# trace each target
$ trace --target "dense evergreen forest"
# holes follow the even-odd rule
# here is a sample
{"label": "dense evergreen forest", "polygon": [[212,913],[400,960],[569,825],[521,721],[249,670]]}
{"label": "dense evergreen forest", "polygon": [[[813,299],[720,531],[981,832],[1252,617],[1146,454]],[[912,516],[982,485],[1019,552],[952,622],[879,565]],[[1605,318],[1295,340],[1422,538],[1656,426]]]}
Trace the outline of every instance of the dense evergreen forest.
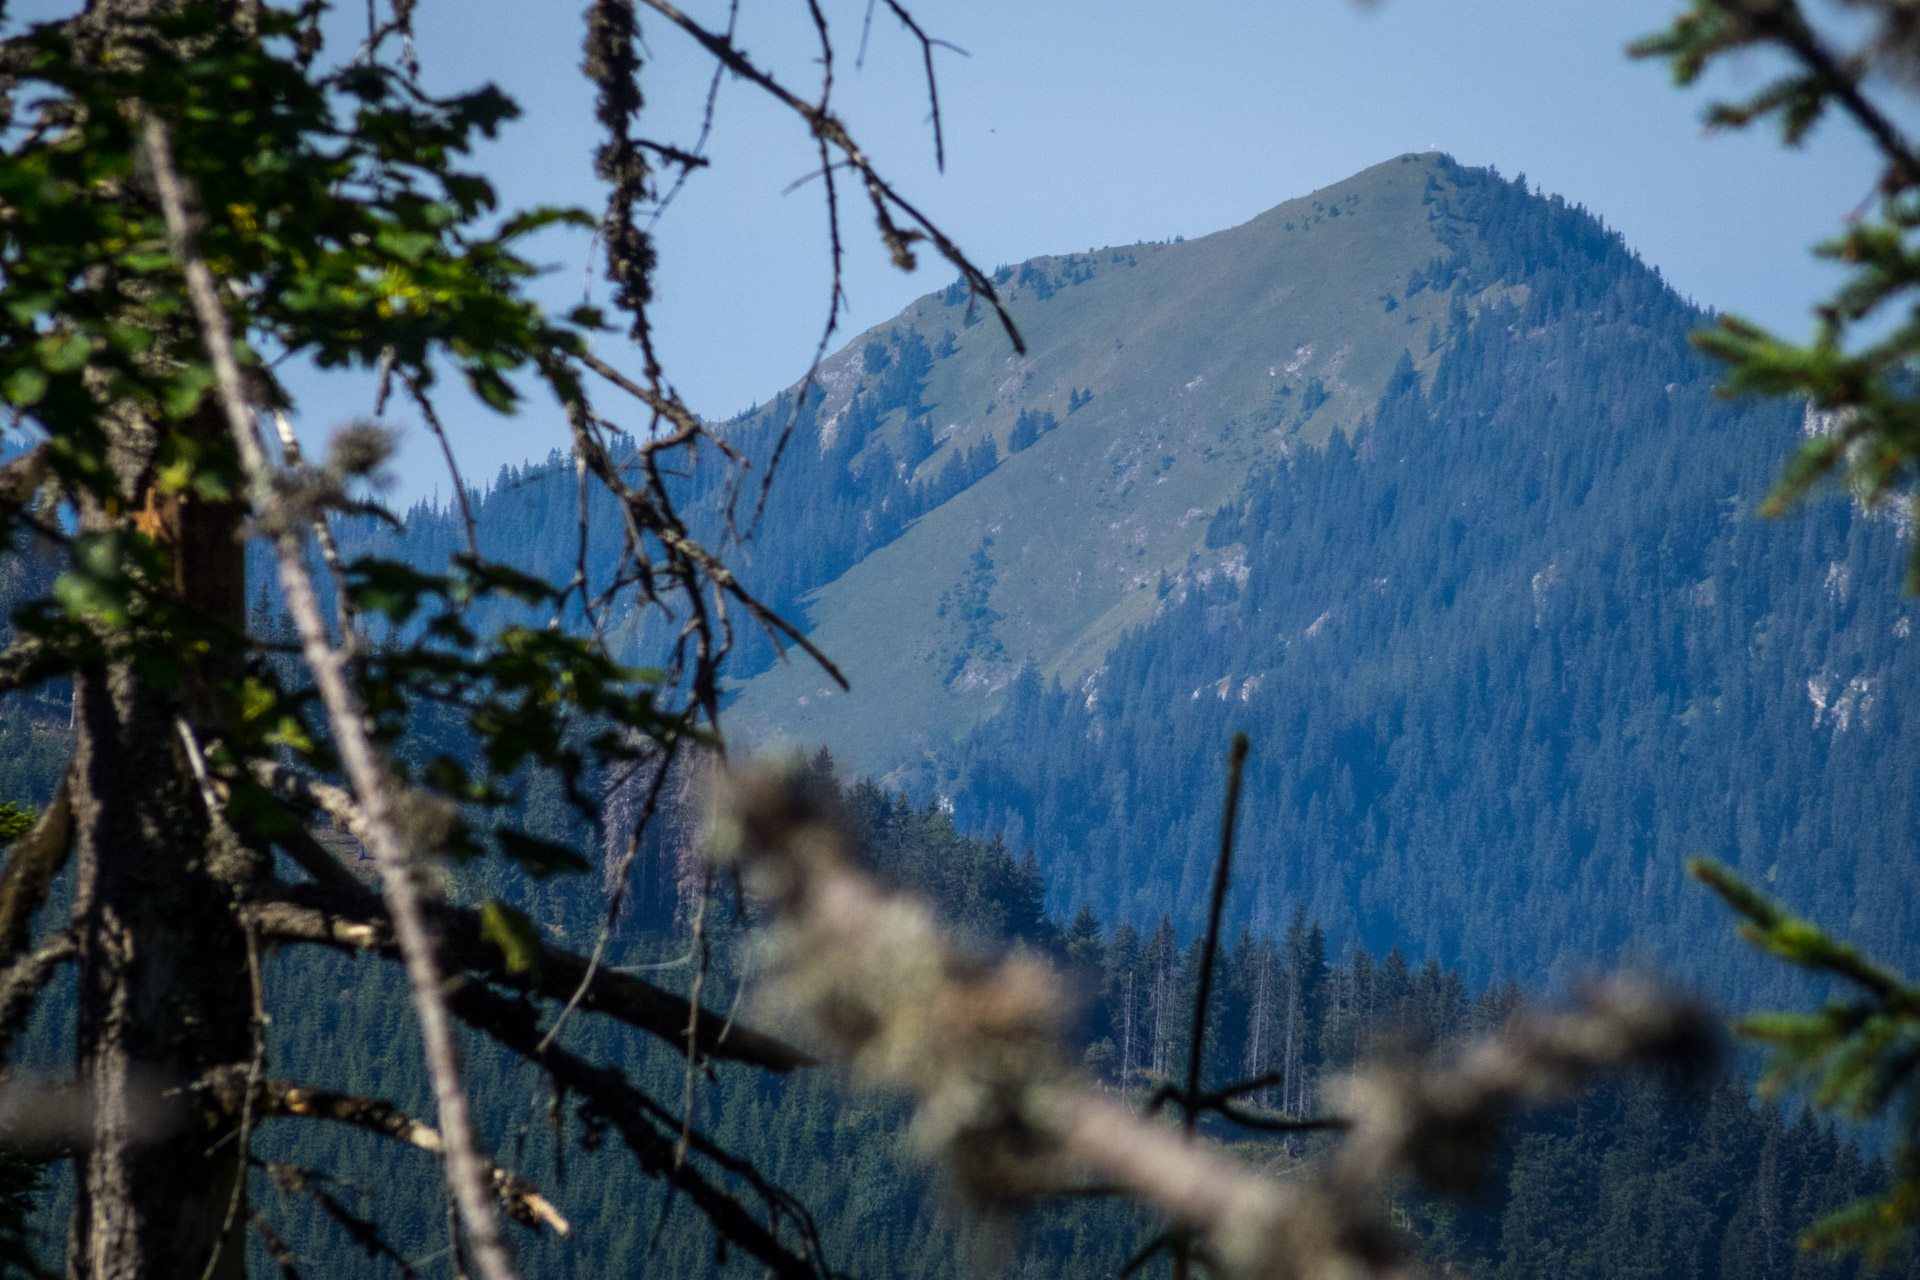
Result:
{"label": "dense evergreen forest", "polygon": [[[1756,1104],[1737,1078],[1688,1082],[1638,1081],[1597,1089],[1575,1104],[1533,1116],[1505,1140],[1481,1199],[1463,1205],[1406,1195],[1397,1216],[1437,1267],[1490,1280],[1551,1276],[1758,1280],[1853,1277],[1859,1264],[1801,1254],[1792,1243],[1804,1226],[1884,1179],[1884,1167],[1809,1115]],[[830,1070],[804,1071],[784,1080],[723,1065],[696,1090],[697,1122],[811,1209],[833,1262],[854,1275],[940,1279],[985,1274],[1111,1277],[1158,1228],[1135,1212],[1098,1201],[1054,1203],[1018,1226],[963,1215],[907,1149],[905,1107],[888,1097],[851,1094]],[[926,892],[946,918],[988,951],[1013,944],[1041,951],[1074,977],[1084,998],[1077,1038],[1090,1073],[1139,1098],[1185,1063],[1199,947],[1164,920],[1143,937],[1127,924],[1108,927],[1086,908],[1063,920],[1046,913],[1039,869],[999,839],[963,836],[938,804],[915,804],[866,780],[841,789],[823,755],[811,767],[816,784],[836,790],[879,873]],[[1285,1082],[1249,1100],[1260,1113],[1316,1114],[1321,1084],[1380,1044],[1449,1048],[1498,1028],[1524,1001],[1512,982],[1475,991],[1432,958],[1330,952],[1324,928],[1298,912],[1279,936],[1243,933],[1230,949],[1207,1023],[1208,1080],[1217,1085],[1275,1070]],[[710,1227],[684,1203],[677,1208],[622,1153],[579,1150],[580,1124],[535,1072],[512,1072],[488,1044],[469,1043],[484,1129],[504,1160],[540,1183],[580,1229],[575,1239],[519,1237],[530,1275],[749,1274],[755,1264],[716,1257]],[[445,1208],[430,1157],[363,1133],[276,1119],[261,1134],[266,1161],[343,1171],[316,1196],[276,1188],[269,1169],[256,1175],[260,1204],[297,1257],[330,1259],[328,1275],[380,1277],[444,1266]],[[326,1009],[324,1036],[280,1038],[271,1048],[276,1072],[425,1108],[428,1091],[390,966],[332,956],[320,964],[268,965],[268,1008]],[[681,991],[689,985],[687,909],[677,858],[692,824],[679,792],[646,859],[650,897],[623,920],[613,958]],[[655,1097],[679,1096],[682,1060],[645,1036],[577,1020],[565,1034],[573,1048],[623,1056]],[[1276,1171],[1312,1157],[1327,1139],[1251,1137],[1216,1129],[1243,1157]],[[714,912],[714,1002],[726,1005],[741,973],[732,910]],[[595,897],[577,882],[544,903],[549,922],[571,933],[593,928]],[[70,1199],[56,1183],[36,1215],[43,1253],[52,1254]],[[48,1018],[17,1051],[22,1064],[56,1060],[65,1029]],[[378,1226],[381,1247],[353,1249],[340,1215]],[[396,1181],[391,1171],[411,1160],[420,1176]]]}
{"label": "dense evergreen forest", "polygon": [[1029,670],[1003,710],[960,743],[921,784],[949,796],[963,825],[1034,843],[1057,910],[1082,902],[1143,929],[1165,913],[1191,929],[1204,896],[1222,744],[1232,729],[1251,734],[1242,918],[1271,931],[1300,903],[1338,939],[1419,949],[1480,983],[1510,974],[1561,984],[1583,968],[1641,959],[1742,1001],[1778,998],[1780,973],[1729,948],[1721,907],[1684,877],[1686,857],[1718,856],[1786,902],[1903,966],[1920,959],[1920,873],[1912,859],[1920,760],[1908,713],[1920,676],[1901,579],[1907,532],[1894,520],[1826,499],[1773,523],[1755,515],[1801,431],[1798,410],[1777,404],[1716,403],[1712,370],[1685,343],[1701,319],[1590,216],[1492,176],[1468,174],[1445,214],[1479,235],[1453,285],[1464,294],[1498,279],[1522,284],[1474,317],[1457,306],[1436,370],[1423,379],[1408,359],[1362,430],[1249,479],[1242,500],[1217,514],[1206,540],[1232,568],[1167,578],[1155,621],[1127,636],[1095,674],[1070,689]]}

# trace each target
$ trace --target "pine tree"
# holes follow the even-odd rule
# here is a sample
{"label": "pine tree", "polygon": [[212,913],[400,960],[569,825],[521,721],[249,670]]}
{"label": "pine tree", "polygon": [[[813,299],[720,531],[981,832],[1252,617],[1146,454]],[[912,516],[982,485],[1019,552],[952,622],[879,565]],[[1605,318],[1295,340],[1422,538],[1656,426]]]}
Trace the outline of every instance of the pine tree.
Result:
{"label": "pine tree", "polygon": [[1168,1079],[1173,1068],[1182,1010],[1179,1005],[1180,956],[1175,933],[1169,917],[1164,915],[1142,948],[1140,969],[1144,985],[1145,1010],[1143,1051],[1144,1068],[1151,1078],[1158,1080]]}

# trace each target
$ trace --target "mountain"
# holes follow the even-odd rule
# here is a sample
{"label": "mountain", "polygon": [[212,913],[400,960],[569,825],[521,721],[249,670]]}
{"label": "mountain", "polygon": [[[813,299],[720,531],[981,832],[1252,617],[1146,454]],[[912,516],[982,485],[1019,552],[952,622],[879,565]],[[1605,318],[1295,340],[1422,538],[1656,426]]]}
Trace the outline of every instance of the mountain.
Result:
{"label": "mountain", "polygon": [[[1755,512],[1807,423],[1796,405],[1718,400],[1713,369],[1686,342],[1705,319],[1587,212],[1438,155],[1405,156],[1228,231],[1194,241],[1041,259],[1004,273],[1033,353],[1024,363],[984,324],[948,341],[962,305],[936,294],[852,345],[825,369],[815,449],[891,466],[923,409],[942,443],[916,470],[923,484],[990,440],[1002,458],[802,599],[814,638],[854,675],[845,696],[803,665],[775,666],[746,682],[733,709],[733,731],[828,745],[844,761],[950,803],[962,825],[1036,848],[1055,912],[1196,927],[1214,848],[1225,739],[1242,728],[1254,739],[1235,912],[1268,932],[1302,903],[1343,943],[1414,946],[1467,974],[1563,984],[1590,967],[1647,961],[1727,995],[1784,996],[1785,975],[1740,954],[1718,904],[1684,876],[1685,859],[1710,854],[1897,964],[1920,962],[1920,872],[1912,852],[1920,752],[1906,709],[1920,669],[1900,580],[1907,532],[1894,520],[1825,498],[1776,523]],[[911,405],[875,394],[897,353],[924,340],[935,355]],[[1022,412],[1059,424],[1011,453]]]}
{"label": "mountain", "polygon": [[[1741,955],[1719,905],[1684,876],[1685,859],[1710,854],[1894,963],[1920,967],[1920,871],[1913,856],[1920,750],[1905,709],[1920,672],[1900,580],[1907,532],[1893,520],[1826,497],[1777,522],[1755,512],[1808,422],[1794,404],[1723,401],[1686,335],[1707,320],[1588,212],[1443,156],[1410,154],[1212,237],[1036,259],[998,272],[1032,352],[1022,360],[957,288],[930,295],[829,358],[803,403],[796,388],[727,427],[761,470],[791,430],[758,537],[730,551],[746,581],[803,624],[853,680],[843,695],[814,667],[748,642],[727,720],[735,740],[829,746],[842,766],[950,805],[962,828],[1035,849],[1057,917],[1089,904],[1107,921],[1196,928],[1214,847],[1225,741],[1237,729],[1254,739],[1232,922],[1271,933],[1304,904],[1339,948],[1404,946],[1459,968],[1466,980],[1564,984],[1586,968],[1642,960],[1741,1000],[1784,997],[1784,972]],[[558,460],[501,475],[478,503],[482,539],[540,572],[569,576],[577,549],[575,486]],[[726,501],[745,525],[757,498],[710,464],[680,482],[702,536],[721,538]],[[451,513],[417,511],[398,547],[427,561],[459,543]],[[590,510],[591,563],[611,563],[619,520]]]}
{"label": "mountain", "polygon": [[[1000,462],[803,601],[815,641],[848,661],[855,688],[842,695],[805,663],[774,667],[746,684],[733,708],[734,728],[763,741],[828,742],[850,765],[883,774],[920,757],[1000,705],[1015,674],[1030,663],[1045,677],[1074,684],[1099,665],[1122,634],[1154,616],[1162,578],[1239,572],[1233,557],[1202,545],[1213,512],[1237,496],[1250,471],[1354,428],[1380,396],[1403,351],[1430,370],[1456,301],[1448,286],[1469,267],[1475,247],[1449,227],[1437,196],[1449,167],[1443,157],[1406,155],[1214,236],[1035,259],[997,274],[1031,353],[1018,359],[996,325],[970,324],[963,291],[931,295],[851,344],[822,368],[817,443],[866,467],[876,455],[910,463],[920,482],[935,485],[951,461],[990,446]],[[885,387],[923,347],[934,355],[911,405]],[[1498,285],[1459,300],[1471,312],[1500,293]],[[915,426],[931,428],[932,454],[912,443]],[[1022,420],[1040,429],[1023,449]]]}

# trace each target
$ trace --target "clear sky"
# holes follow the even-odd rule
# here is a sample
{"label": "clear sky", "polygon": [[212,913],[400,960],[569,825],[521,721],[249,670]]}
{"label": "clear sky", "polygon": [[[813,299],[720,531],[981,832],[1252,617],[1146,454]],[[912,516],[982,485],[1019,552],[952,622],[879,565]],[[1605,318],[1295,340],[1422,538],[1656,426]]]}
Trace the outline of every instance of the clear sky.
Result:
{"label": "clear sky", "polygon": [[[1702,136],[1703,94],[1673,91],[1661,66],[1628,61],[1623,46],[1669,19],[1680,0],[1392,0],[1365,8],[1348,0],[921,0],[912,8],[929,31],[968,51],[937,56],[949,163],[936,173],[917,52],[884,11],[875,14],[864,66],[855,67],[866,0],[821,0],[841,44],[836,103],[900,186],[987,268],[1038,254],[1216,231],[1401,152],[1439,147],[1467,164],[1491,164],[1593,209],[1694,300],[1804,333],[1809,301],[1833,280],[1806,252],[1867,196],[1875,172],[1865,149],[1835,120],[1799,152],[1783,152],[1769,135]],[[773,394],[803,371],[824,321],[827,275],[820,183],[785,190],[816,167],[803,129],[741,81],[721,84],[710,169],[697,173],[657,227],[662,255],[657,321],[669,373],[699,412],[720,418]],[[597,203],[590,96],[577,70],[584,5],[576,0],[419,0],[420,52],[433,86],[446,91],[494,80],[527,111],[482,158],[509,203]],[[695,140],[711,66],[690,42],[655,16],[645,20],[649,133],[684,146]],[[852,204],[846,315],[836,345],[952,279],[937,261],[908,277],[892,269],[871,238],[871,220]],[[563,443],[557,416],[542,404],[503,424],[472,405],[448,406],[470,481]],[[815,84],[819,70],[801,0],[740,0],[741,41],[795,86]],[[298,377],[309,433],[367,407],[366,388]],[[556,268],[541,288],[557,304],[579,299],[585,236],[545,240],[539,256]],[[434,452],[416,438],[404,455],[401,497],[431,492],[439,478]],[[72,10],[72,0],[15,0],[13,23]],[[1713,85],[1726,93],[1759,84],[1765,66],[1736,66]],[[364,29],[363,9],[345,3],[336,24],[343,38]],[[695,15],[724,24],[724,2],[681,0]]]}

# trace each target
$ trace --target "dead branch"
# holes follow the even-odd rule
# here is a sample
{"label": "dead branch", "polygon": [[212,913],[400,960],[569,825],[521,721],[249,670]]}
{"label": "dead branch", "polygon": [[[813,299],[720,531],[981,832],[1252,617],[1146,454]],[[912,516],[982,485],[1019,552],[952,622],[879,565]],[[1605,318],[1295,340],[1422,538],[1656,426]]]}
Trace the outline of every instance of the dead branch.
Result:
{"label": "dead branch", "polygon": [[687,1196],[712,1224],[720,1236],[760,1260],[771,1274],[790,1280],[819,1280],[830,1275],[811,1218],[797,1201],[765,1179],[750,1162],[731,1155],[697,1130],[690,1132],[689,1149],[746,1182],[771,1212],[776,1229],[782,1219],[793,1222],[800,1231],[805,1256],[794,1252],[729,1193],[700,1175],[692,1165],[675,1157],[680,1119],[630,1084],[618,1070],[591,1064],[556,1045],[543,1045],[536,1009],[526,1002],[502,997],[470,982],[449,994],[449,1005],[457,1017],[548,1073],[557,1087],[580,1098],[582,1116],[616,1128],[646,1174],[664,1179]]}
{"label": "dead branch", "polygon": [[30,1012],[36,997],[62,965],[74,959],[79,951],[73,933],[64,929],[47,938],[38,948],[0,972],[0,1076],[7,1072],[12,1040]]}
{"label": "dead branch", "polygon": [[268,1173],[276,1188],[284,1195],[304,1195],[313,1200],[325,1214],[346,1231],[350,1239],[371,1258],[384,1256],[392,1260],[404,1278],[410,1280],[418,1274],[401,1253],[386,1241],[373,1221],[350,1210],[325,1188],[332,1179],[316,1171],[287,1163],[267,1161],[258,1164]]}
{"label": "dead branch", "polygon": [[472,510],[470,498],[450,441],[430,398],[418,379],[411,375],[402,375],[402,381],[440,446],[463,521],[469,553],[477,559],[480,555],[476,521]]}
{"label": "dead branch", "polygon": [[[651,777],[645,789],[645,798],[627,828],[625,848],[607,883],[607,907],[598,929],[580,982],[542,1038],[541,1049],[551,1044],[573,1012],[585,997],[592,980],[599,972],[616,923],[624,906],[630,872],[639,854],[643,834],[656,813],[663,790],[678,756],[673,744],[669,744],[655,759]],[[632,778],[630,770],[607,794],[611,798]],[[733,1022],[730,1017],[717,1040],[723,1039]],[[579,469],[583,489],[586,473],[582,460]],[[584,535],[581,554],[584,566]]]}
{"label": "dead branch", "polygon": [[67,861],[72,843],[71,765],[63,770],[53,798],[31,829],[12,843],[0,874],[0,963],[7,963],[27,948],[32,917],[44,904],[53,881]]}
{"label": "dead branch", "polygon": [[[254,780],[281,801],[303,812],[313,807],[320,807],[347,824],[358,823],[358,814],[347,791],[305,777],[290,768],[271,761],[257,760],[250,767]],[[368,887],[306,830],[299,828],[274,832],[270,839],[282,848],[297,865],[320,884],[340,892],[372,897]],[[326,800],[342,811],[338,814],[320,799],[323,791]],[[225,799],[224,783],[216,782]]]}
{"label": "dead branch", "polygon": [[1600,987],[1572,1014],[1534,1020],[1469,1053],[1450,1070],[1410,1061],[1357,1073],[1343,1089],[1352,1135],[1316,1175],[1281,1185],[1170,1124],[1145,1118],[1083,1081],[1067,1064],[1057,1032],[1064,1001],[1054,974],[1028,956],[985,965],[949,944],[924,902],[883,888],[858,869],[846,831],[795,778],[764,773],[731,778],[720,794],[709,833],[710,857],[747,875],[750,888],[773,904],[775,924],[767,936],[773,996],[802,1017],[867,1083],[905,1090],[919,1099],[913,1129],[922,1149],[947,1161],[963,1189],[983,1203],[1003,1203],[1095,1184],[1114,1186],[1171,1218],[1176,1233],[1198,1234],[1214,1267],[1232,1280],[1328,1280],[1402,1276],[1411,1268],[1397,1234],[1381,1213],[1397,1180],[1411,1172],[1443,1192],[1463,1190],[1491,1136],[1512,1108],[1558,1097],[1602,1072],[1653,1062],[1697,1062],[1706,1039],[1703,1020],[1692,1008],[1623,982]]}
{"label": "dead branch", "polygon": [[1505,1119],[1519,1109],[1565,1100],[1595,1075],[1651,1062],[1699,1063],[1710,1056],[1713,1043],[1699,1011],[1631,982],[1613,981],[1594,986],[1575,1009],[1555,1016],[1523,1015],[1499,1037],[1484,1041],[1467,1052],[1457,1065],[1438,1070],[1411,1058],[1390,1058],[1355,1071],[1334,1092],[1337,1109],[1353,1117],[1353,1128],[1328,1171],[1335,1187],[1381,1186],[1397,1169],[1408,1169],[1427,1184],[1440,1187],[1469,1187],[1485,1164]]}
{"label": "dead branch", "polygon": [[272,838],[296,865],[313,877],[316,882],[336,891],[369,894],[368,888],[308,831],[277,832]]}
{"label": "dead branch", "polygon": [[[498,947],[483,938],[476,914],[457,907],[435,904],[426,911],[441,940],[439,954],[446,968],[466,970],[528,994],[565,1002],[585,985],[578,1006],[643,1030],[685,1051],[692,1003],[634,976],[600,967],[588,982],[588,959],[544,943],[534,970],[510,972]],[[344,950],[368,950],[394,958],[398,955],[391,922],[365,890],[351,896],[310,886],[289,887],[284,897],[251,902],[240,907],[243,917],[258,925],[264,938],[275,941],[312,943]],[[736,1024],[729,1027],[721,1014],[699,1010],[698,1051],[707,1058],[736,1061],[782,1073],[814,1064],[814,1059],[768,1035]]]}
{"label": "dead branch", "polygon": [[[846,163],[858,172],[866,188],[885,244],[904,268],[912,265],[911,243],[923,239],[962,274],[970,289],[992,306],[1017,354],[1026,354],[1025,343],[987,276],[931,221],[887,183],[838,117],[796,94],[750,60],[729,36],[705,28],[667,0],[640,0],[690,36],[729,71],[750,82],[802,118],[816,138],[838,151]],[[911,224],[912,230],[899,228],[892,216],[896,210]]]}
{"label": "dead branch", "polygon": [[[271,1078],[261,1078],[253,1084],[252,1103],[261,1117],[321,1119],[355,1127],[432,1153],[441,1155],[443,1147],[439,1131],[399,1110],[389,1102]],[[490,1161],[486,1163],[490,1183],[510,1217],[532,1228],[549,1227],[564,1237],[572,1234],[569,1221],[531,1184]],[[200,1085],[214,1094],[229,1113],[241,1108],[246,1102],[248,1066],[237,1064],[208,1075]]]}
{"label": "dead branch", "polygon": [[364,712],[329,639],[294,521],[283,511],[270,462],[257,434],[234,355],[227,317],[211,273],[198,250],[188,208],[194,203],[189,184],[176,172],[164,124],[153,118],[145,120],[142,149],[165,217],[171,250],[182,268],[197,322],[216,375],[216,393],[246,473],[255,514],[270,527],[283,595],[301,637],[304,656],[325,707],[334,743],[355,791],[407,974],[444,1137],[446,1177],[484,1280],[513,1280],[514,1274],[482,1170],[452,1030],[444,1002],[441,973],[412,872],[410,852],[398,829],[392,779],[370,736]]}
{"label": "dead branch", "polygon": [[261,1214],[254,1212],[250,1216],[253,1226],[260,1236],[262,1244],[271,1260],[279,1270],[284,1280],[301,1280],[295,1264],[296,1259],[292,1251]]}
{"label": "dead branch", "polygon": [[[576,455],[619,502],[637,553],[649,535],[670,555],[665,573],[682,584],[704,643],[710,628],[698,621],[706,616],[700,589],[703,580],[737,601],[774,639],[796,645],[844,689],[850,686],[837,666],[795,627],[748,592],[723,562],[690,536],[669,505],[659,498],[665,492],[655,476],[645,489],[637,489],[627,481],[594,432],[585,402],[576,395],[563,401],[574,436]],[[696,696],[706,707],[711,718],[717,710],[717,689],[696,688]],[[712,681],[711,672],[696,673],[696,686]],[[555,377],[555,386],[568,385]],[[653,455],[645,455],[651,469]]]}
{"label": "dead branch", "polygon": [[[336,618],[342,652],[351,660],[359,645],[354,609],[347,587],[344,564],[324,508],[313,512],[312,529],[334,589]],[[282,456],[289,467],[299,468],[305,465],[303,451],[287,413],[275,411],[271,416],[282,451]]]}
{"label": "dead branch", "polygon": [[585,367],[641,402],[673,424],[676,429],[673,433],[651,437],[638,446],[643,453],[666,451],[700,438],[712,440],[731,460],[740,461],[742,457],[732,445],[709,431],[682,401],[642,386],[590,352],[582,351],[575,356]]}

